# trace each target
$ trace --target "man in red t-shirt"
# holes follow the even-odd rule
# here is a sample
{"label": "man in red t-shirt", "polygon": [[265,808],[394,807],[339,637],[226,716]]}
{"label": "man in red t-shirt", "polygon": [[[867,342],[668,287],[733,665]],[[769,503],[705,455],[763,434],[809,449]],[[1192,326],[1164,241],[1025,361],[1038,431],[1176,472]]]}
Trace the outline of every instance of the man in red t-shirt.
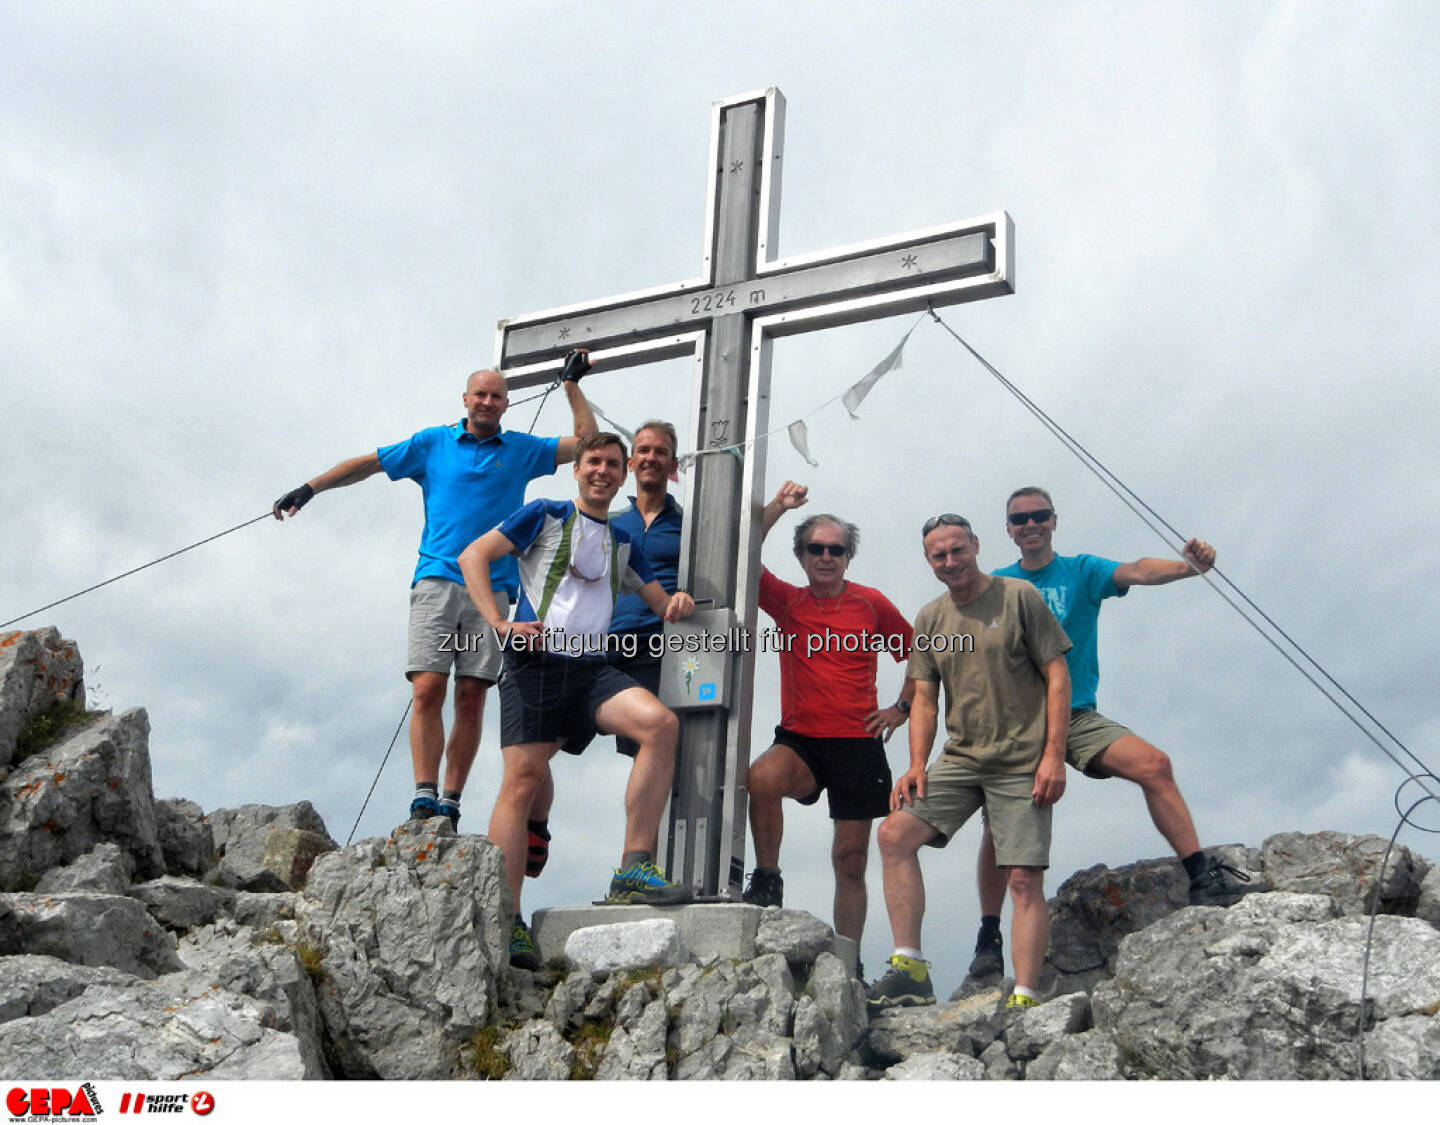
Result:
{"label": "man in red t-shirt", "polygon": [[[891,732],[906,721],[914,686],[908,679],[896,704],[879,709],[876,694],[877,653],[887,652],[899,663],[906,659],[914,631],[906,618],[880,591],[845,580],[845,573],[858,545],[858,528],[826,513],[805,519],[795,530],[793,549],[809,584],[795,587],[762,570],[758,605],[776,621],[766,647],[780,651],[781,717],[773,745],[750,766],[747,783],[751,829],[757,864],[743,897],[747,903],[782,906],[783,885],[778,864],[783,827],[782,798],[813,805],[825,789],[834,826],[832,861],[835,874],[834,924],[837,932],[860,943],[866,912],[865,872],[872,820],[888,815],[891,775],[883,747]],[[766,535],[783,513],[807,503],[807,487],[787,481],[763,511],[762,529]]]}

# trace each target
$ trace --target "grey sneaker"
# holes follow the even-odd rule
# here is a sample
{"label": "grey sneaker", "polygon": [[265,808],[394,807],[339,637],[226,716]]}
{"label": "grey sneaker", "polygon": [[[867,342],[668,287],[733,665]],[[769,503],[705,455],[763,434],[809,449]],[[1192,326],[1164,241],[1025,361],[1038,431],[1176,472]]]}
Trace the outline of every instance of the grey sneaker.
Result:
{"label": "grey sneaker", "polygon": [[[880,980],[870,985],[866,991],[867,1008],[872,1014],[894,1007],[926,1006],[935,1004],[933,985],[929,977],[927,963],[896,954],[889,959],[890,969]],[[919,979],[915,978],[917,972],[923,975]]]}

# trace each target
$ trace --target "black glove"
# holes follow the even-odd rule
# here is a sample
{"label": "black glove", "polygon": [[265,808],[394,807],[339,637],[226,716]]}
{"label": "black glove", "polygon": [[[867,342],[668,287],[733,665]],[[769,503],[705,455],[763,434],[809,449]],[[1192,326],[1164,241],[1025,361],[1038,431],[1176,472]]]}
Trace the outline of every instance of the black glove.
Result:
{"label": "black glove", "polygon": [[288,492],[274,503],[273,509],[277,518],[293,509],[297,512],[314,497],[314,489],[307,483]]}
{"label": "black glove", "polygon": [[578,383],[591,367],[587,354],[583,351],[576,349],[567,354],[561,374],[561,381]]}

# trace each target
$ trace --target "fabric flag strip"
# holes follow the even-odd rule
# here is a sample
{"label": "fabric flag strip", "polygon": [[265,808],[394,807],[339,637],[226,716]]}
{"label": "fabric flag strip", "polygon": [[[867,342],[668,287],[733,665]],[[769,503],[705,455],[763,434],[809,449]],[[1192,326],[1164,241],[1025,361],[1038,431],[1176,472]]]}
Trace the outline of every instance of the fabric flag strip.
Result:
{"label": "fabric flag strip", "polygon": [[858,420],[857,408],[877,382],[890,371],[901,366],[903,349],[914,326],[901,339],[892,351],[864,377],[849,388],[842,396],[842,402],[851,417]]}
{"label": "fabric flag strip", "polygon": [[801,419],[793,422],[788,426],[788,432],[792,445],[806,462],[812,467],[818,467],[818,462],[811,457],[808,448],[808,431],[805,421]]}

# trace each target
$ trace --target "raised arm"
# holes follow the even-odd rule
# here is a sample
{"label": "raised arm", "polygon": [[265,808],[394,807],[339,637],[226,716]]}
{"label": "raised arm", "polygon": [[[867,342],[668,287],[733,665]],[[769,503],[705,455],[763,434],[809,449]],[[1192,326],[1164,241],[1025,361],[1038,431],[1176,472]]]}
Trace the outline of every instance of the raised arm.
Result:
{"label": "raised arm", "polygon": [[273,503],[272,509],[275,519],[280,520],[286,515],[293,516],[318,493],[331,489],[346,486],[368,478],[381,470],[378,453],[372,452],[367,454],[343,461],[310,481],[288,492]]}
{"label": "raised arm", "polygon": [[765,505],[762,511],[762,539],[766,536],[785,511],[793,510],[802,506],[808,502],[808,487],[804,485],[787,480],[782,485],[773,499]]}
{"label": "raised arm", "polygon": [[579,386],[580,379],[590,370],[587,349],[574,349],[567,355],[561,378],[561,384],[570,406],[574,425],[573,436],[560,437],[556,451],[556,466],[574,461],[579,440],[598,431],[598,426],[592,409]]}
{"label": "raised arm", "polygon": [[1114,571],[1112,579],[1118,589],[1125,589],[1131,586],[1152,586],[1166,584],[1207,572],[1213,567],[1216,557],[1215,549],[1206,542],[1193,538],[1185,544],[1182,559],[1164,559],[1148,557],[1122,564]]}

